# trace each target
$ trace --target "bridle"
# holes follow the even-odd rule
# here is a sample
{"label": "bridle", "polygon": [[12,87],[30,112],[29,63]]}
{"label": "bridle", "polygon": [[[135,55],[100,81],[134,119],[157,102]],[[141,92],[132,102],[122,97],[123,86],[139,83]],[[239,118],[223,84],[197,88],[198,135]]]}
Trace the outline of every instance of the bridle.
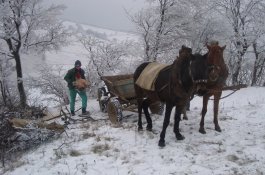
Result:
{"label": "bridle", "polygon": [[[221,67],[217,65],[209,65],[208,68],[209,74],[208,72],[209,78],[208,76],[209,81],[214,82],[216,82],[220,76],[220,73]],[[216,74],[214,78],[210,76],[212,75],[210,74]]]}

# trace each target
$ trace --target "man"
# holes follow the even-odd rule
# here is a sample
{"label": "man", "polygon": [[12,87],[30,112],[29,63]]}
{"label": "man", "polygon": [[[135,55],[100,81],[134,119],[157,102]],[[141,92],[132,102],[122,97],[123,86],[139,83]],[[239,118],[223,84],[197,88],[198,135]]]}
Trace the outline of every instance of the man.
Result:
{"label": "man", "polygon": [[88,115],[89,113],[90,112],[86,111],[87,105],[87,97],[85,89],[87,87],[80,87],[76,85],[78,84],[77,81],[80,80],[85,80],[85,76],[84,75],[85,73],[83,69],[81,69],[81,62],[78,60],[76,60],[75,63],[75,67],[69,70],[68,71],[64,78],[64,80],[66,80],[67,81],[70,94],[70,107],[71,115],[74,116],[75,114],[75,105],[76,93],[77,95],[78,93],[82,100],[82,115]]}

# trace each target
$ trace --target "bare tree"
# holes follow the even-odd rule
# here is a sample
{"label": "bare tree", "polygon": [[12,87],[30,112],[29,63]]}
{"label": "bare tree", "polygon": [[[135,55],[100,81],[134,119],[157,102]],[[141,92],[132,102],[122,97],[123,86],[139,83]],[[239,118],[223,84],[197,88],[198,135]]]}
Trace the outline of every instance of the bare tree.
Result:
{"label": "bare tree", "polygon": [[31,85],[34,88],[38,88],[41,90],[41,94],[46,95],[48,95],[47,100],[58,103],[60,105],[64,105],[69,104],[69,100],[68,98],[66,85],[64,80],[63,79],[63,75],[62,66],[58,66],[52,67],[49,65],[40,65],[39,76],[36,78],[32,78]]}
{"label": "bare tree", "polygon": [[145,61],[153,61],[160,60],[158,61],[168,62],[176,58],[178,52],[178,48],[183,44],[188,45],[194,47],[196,51],[201,51],[202,47],[210,40],[221,33],[219,26],[214,28],[217,24],[216,19],[211,18],[208,13],[209,11],[209,7],[205,5],[205,1],[199,0],[195,1],[195,0],[188,1],[182,0],[151,0],[155,4],[146,9],[139,12],[133,17],[131,17],[132,21],[136,24],[142,37],[144,42],[145,52]]}
{"label": "bare tree", "polygon": [[[245,57],[248,50],[251,45],[255,47],[255,40],[261,37],[264,33],[264,29],[263,32],[259,26],[258,30],[255,29],[264,18],[265,17],[264,12],[264,1],[260,0],[250,0],[252,1],[244,0],[218,0],[215,5],[216,5],[218,10],[228,19],[232,29],[230,40],[233,46],[235,54],[231,58],[230,63],[230,71],[232,71],[232,84],[236,84],[240,83],[240,74]],[[247,71],[242,71],[243,73]]]}
{"label": "bare tree", "polygon": [[258,47],[257,41],[256,43],[255,41],[252,45],[255,57],[255,59],[252,74],[251,85],[253,86],[258,85],[262,85],[262,81],[264,81],[265,69],[265,49],[263,44],[263,47]]}
{"label": "bare tree", "polygon": [[152,13],[149,13],[152,11],[146,11],[142,10],[133,17],[131,15],[131,19],[137,26],[143,41],[144,45],[144,61],[148,61],[152,60],[152,50],[151,42],[152,30],[155,24],[155,20]]}
{"label": "bare tree", "polygon": [[168,50],[168,43],[165,43],[166,38],[169,34],[172,29],[168,28],[169,20],[170,22],[170,17],[169,15],[176,1],[172,0],[156,0],[158,1],[154,1],[157,5],[158,6],[147,8],[149,9],[143,10],[141,11],[134,16],[131,16],[131,20],[137,25],[139,31],[143,38],[144,43],[145,57],[145,61],[155,61],[158,59],[159,55],[163,54],[164,51],[165,53],[165,49]]}
{"label": "bare tree", "polygon": [[58,21],[57,17],[64,8],[63,6],[52,6],[48,8],[43,8],[41,5],[42,0],[0,0],[0,42],[7,44],[0,50],[0,54],[6,54],[7,52],[8,59],[14,59],[15,61],[18,91],[20,96],[20,105],[25,108],[27,99],[26,96],[23,83],[23,75],[21,63],[21,52],[33,51],[43,52],[52,49],[58,49],[62,43],[65,43],[67,34],[61,22]]}
{"label": "bare tree", "polygon": [[80,41],[89,54],[87,54],[88,60],[87,70],[89,77],[89,78],[93,85],[92,89],[92,93],[95,94],[99,84],[101,81],[100,77],[107,74],[110,75],[114,73],[117,73],[117,71],[121,71],[122,67],[126,67],[126,62],[124,65],[124,61],[123,59],[126,55],[127,57],[126,48],[129,47],[130,43],[124,42],[121,43],[113,41],[110,42],[105,40],[105,41],[102,40],[85,34],[80,37]]}

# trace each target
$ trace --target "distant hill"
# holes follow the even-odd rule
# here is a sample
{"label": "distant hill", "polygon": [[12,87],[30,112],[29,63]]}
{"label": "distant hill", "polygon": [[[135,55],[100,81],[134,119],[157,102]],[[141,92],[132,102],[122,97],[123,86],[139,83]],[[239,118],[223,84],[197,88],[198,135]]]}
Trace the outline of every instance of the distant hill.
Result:
{"label": "distant hill", "polygon": [[111,30],[83,24],[79,24],[72,22],[67,21],[63,23],[69,30],[74,33],[70,38],[70,43],[67,47],[62,47],[61,50],[57,51],[48,52],[43,55],[22,55],[22,61],[24,76],[26,77],[30,75],[34,77],[39,69],[40,65],[47,64],[52,66],[56,65],[60,65],[67,69],[73,66],[76,59],[80,60],[85,66],[86,60],[86,56],[87,52],[78,40],[77,37],[78,34],[87,33],[91,34],[91,35],[103,40],[110,41],[115,40],[120,41],[129,40],[138,41],[139,37],[135,34]]}

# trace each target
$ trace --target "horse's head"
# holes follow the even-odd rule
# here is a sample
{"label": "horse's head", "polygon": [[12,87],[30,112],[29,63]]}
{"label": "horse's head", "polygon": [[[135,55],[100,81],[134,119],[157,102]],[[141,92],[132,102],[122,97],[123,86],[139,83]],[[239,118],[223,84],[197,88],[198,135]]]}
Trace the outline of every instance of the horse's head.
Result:
{"label": "horse's head", "polygon": [[192,83],[201,84],[205,84],[207,81],[208,77],[207,64],[206,57],[199,54],[192,54],[192,49],[185,46],[182,46],[182,47],[179,52],[179,56],[178,60],[182,60],[181,62],[183,63],[180,68],[177,68],[182,71],[181,73],[183,77],[184,75],[188,78],[185,79],[190,79]]}
{"label": "horse's head", "polygon": [[213,82],[217,81],[217,80],[220,76],[224,70],[225,64],[223,56],[223,52],[226,46],[220,47],[217,42],[217,44],[207,45],[208,51],[207,57],[208,71],[208,76],[210,81]]}

